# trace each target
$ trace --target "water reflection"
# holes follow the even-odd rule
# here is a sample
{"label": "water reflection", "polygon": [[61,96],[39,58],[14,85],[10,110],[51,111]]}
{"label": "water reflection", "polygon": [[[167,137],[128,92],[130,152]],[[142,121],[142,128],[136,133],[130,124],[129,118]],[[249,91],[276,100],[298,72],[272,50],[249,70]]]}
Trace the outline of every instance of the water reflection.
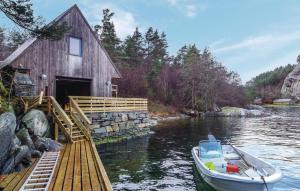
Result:
{"label": "water reflection", "polygon": [[196,169],[190,152],[192,147],[198,144],[198,140],[206,139],[208,133],[214,134],[217,138],[222,140],[229,139],[236,145],[242,147],[249,152],[264,159],[280,168],[284,174],[283,180],[277,184],[275,190],[280,191],[286,190],[293,191],[300,190],[300,141],[299,137],[300,131],[300,108],[276,108],[271,111],[273,115],[262,118],[214,118],[183,120],[179,120],[165,123],[153,130],[155,133],[149,136],[137,139],[131,140],[126,143],[122,143],[102,146],[98,148],[105,167],[115,190],[191,190],[208,191],[213,190],[208,185],[203,182]]}

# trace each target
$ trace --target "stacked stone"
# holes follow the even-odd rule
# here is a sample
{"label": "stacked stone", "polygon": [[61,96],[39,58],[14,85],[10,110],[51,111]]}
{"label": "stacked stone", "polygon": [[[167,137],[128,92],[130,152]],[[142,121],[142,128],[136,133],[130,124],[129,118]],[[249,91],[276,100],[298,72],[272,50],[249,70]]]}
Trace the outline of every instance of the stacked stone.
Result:
{"label": "stacked stone", "polygon": [[149,128],[151,125],[149,118],[149,114],[146,112],[115,112],[111,113],[94,113],[88,116],[92,119],[92,134],[93,138],[98,139],[109,136],[122,135],[143,131],[149,131]]}

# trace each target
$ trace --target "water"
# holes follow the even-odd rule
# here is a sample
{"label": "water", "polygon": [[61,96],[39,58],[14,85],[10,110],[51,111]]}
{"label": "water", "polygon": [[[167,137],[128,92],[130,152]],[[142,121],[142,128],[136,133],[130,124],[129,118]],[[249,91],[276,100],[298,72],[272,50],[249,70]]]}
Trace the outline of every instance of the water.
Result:
{"label": "water", "polygon": [[154,134],[144,137],[128,141],[127,143],[120,143],[108,145],[103,145],[98,147],[102,160],[115,190],[163,190],[182,191],[186,190],[213,191],[201,178],[198,174],[191,155],[191,151],[192,147],[197,145],[199,140],[207,138],[207,134],[210,132],[220,139],[230,138],[233,144],[243,148],[247,151],[265,160],[278,167],[282,170],[284,176],[282,180],[276,184],[275,191],[300,191],[300,108],[276,108],[269,109],[272,113],[270,117],[256,118],[214,118],[183,120],[179,120],[165,123],[160,126],[153,129]]}

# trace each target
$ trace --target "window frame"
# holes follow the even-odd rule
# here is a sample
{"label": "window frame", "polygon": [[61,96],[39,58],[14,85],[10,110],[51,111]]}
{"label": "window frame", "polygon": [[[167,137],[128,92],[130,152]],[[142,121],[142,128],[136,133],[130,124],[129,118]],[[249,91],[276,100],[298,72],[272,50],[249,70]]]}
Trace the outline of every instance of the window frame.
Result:
{"label": "window frame", "polygon": [[[68,42],[69,48],[69,55],[80,57],[84,56],[83,55],[83,41],[81,37],[75,36],[69,36],[69,44]],[[71,38],[81,41],[80,42],[79,46],[80,44],[79,50],[80,48],[80,53],[78,54],[71,53]]]}

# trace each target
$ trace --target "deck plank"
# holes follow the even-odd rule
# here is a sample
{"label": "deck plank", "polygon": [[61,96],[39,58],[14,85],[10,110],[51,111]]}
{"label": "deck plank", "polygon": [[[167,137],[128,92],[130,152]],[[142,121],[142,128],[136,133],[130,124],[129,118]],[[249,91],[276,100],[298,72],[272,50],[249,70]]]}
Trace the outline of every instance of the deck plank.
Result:
{"label": "deck plank", "polygon": [[59,168],[59,171],[54,184],[53,191],[58,191],[62,190],[62,189],[64,182],[66,171],[67,166],[70,153],[71,147],[70,143],[69,145],[68,143],[65,148],[64,155],[62,159],[62,161]]}
{"label": "deck plank", "polygon": [[72,185],[74,177],[73,173],[74,171],[74,165],[75,151],[75,147],[76,143],[72,143],[74,144],[71,144],[71,149],[68,162],[66,172],[64,179],[64,183],[63,188],[62,190],[67,191],[71,191],[72,189]]}
{"label": "deck plank", "polygon": [[74,171],[74,175],[73,186],[73,190],[77,191],[78,190],[80,191],[81,189],[81,155],[80,146],[80,142],[76,142],[75,145],[76,146],[75,149],[75,154]]}
{"label": "deck plank", "polygon": [[93,157],[91,152],[91,148],[89,144],[90,143],[85,142],[87,155],[87,160],[89,169],[90,177],[90,181],[92,186],[92,190],[102,190],[99,180],[99,178],[97,174],[95,165]]}
{"label": "deck plank", "polygon": [[82,190],[85,191],[90,191],[91,189],[90,180],[90,176],[88,166],[86,150],[85,146],[85,142],[82,142],[80,143],[81,147],[81,158],[82,164],[81,162],[82,168],[81,172],[82,178]]}
{"label": "deck plank", "polygon": [[66,147],[68,146],[64,145],[62,149],[60,151],[60,155],[58,160],[57,163],[55,170],[53,174],[53,176],[48,189],[50,191],[52,191],[54,187],[54,183],[56,182],[58,175],[59,169],[64,167],[61,166],[64,156],[68,153],[64,151],[66,151]]}
{"label": "deck plank", "polygon": [[[31,166],[32,167],[29,167],[25,169],[20,172],[17,173],[17,174],[9,183],[3,190],[4,191],[9,191],[14,190],[18,183],[22,181],[25,181],[27,177],[25,176],[28,175],[29,177],[30,172],[32,171],[36,164],[38,160],[35,160]],[[28,173],[29,171],[29,174]],[[22,184],[21,185],[22,187]]]}
{"label": "deck plank", "polygon": [[0,188],[3,188],[7,187],[8,184],[16,177],[18,173],[16,172],[13,173],[8,175],[5,175],[5,176],[1,182],[0,183]]}
{"label": "deck plank", "polygon": [[[28,167],[26,173],[25,173],[21,176],[19,177],[22,179],[18,179],[17,176],[15,177],[13,181],[10,182],[12,183],[9,183],[13,186],[9,187],[10,186],[6,187],[9,189],[5,189],[3,190],[11,190],[18,191],[22,186],[26,180],[30,175],[37,163],[38,163],[39,159],[33,159],[32,164],[29,168]],[[14,188],[12,189],[9,188]]]}

